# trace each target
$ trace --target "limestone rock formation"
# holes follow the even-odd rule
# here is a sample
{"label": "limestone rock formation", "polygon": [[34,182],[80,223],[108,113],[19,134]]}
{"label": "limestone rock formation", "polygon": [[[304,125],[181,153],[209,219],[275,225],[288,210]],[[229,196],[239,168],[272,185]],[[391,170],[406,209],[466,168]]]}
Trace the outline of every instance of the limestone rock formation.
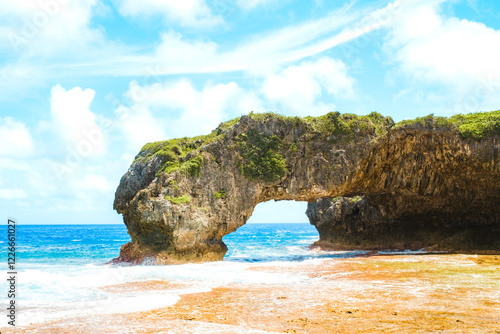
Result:
{"label": "limestone rock formation", "polygon": [[[320,245],[351,249],[356,247],[387,248],[439,246],[439,241],[456,236],[457,241],[463,231],[475,231],[480,235],[497,233],[500,225],[500,111],[472,117],[438,118],[431,117],[394,125],[393,121],[375,112],[367,116],[333,113],[315,118],[284,117],[274,114],[251,114],[222,124],[208,136],[177,139],[145,145],[121,181],[116,193],[114,207],[123,217],[132,241],[122,247],[118,261],[141,262],[147,260],[153,263],[162,264],[221,260],[227,249],[221,238],[246,223],[258,203],[270,200],[293,200],[309,202],[308,215],[320,234]],[[478,248],[478,237],[471,239],[469,249]],[[498,242],[492,242],[482,248],[500,249]],[[436,234],[431,238],[419,238],[427,233]],[[334,197],[352,197],[331,202]]]}
{"label": "limestone rock formation", "polygon": [[[481,222],[472,216],[469,220],[456,214],[446,213],[452,210],[443,210],[436,216],[425,214],[425,206],[418,212],[405,213],[405,207],[398,207],[392,212],[386,204],[391,204],[394,200],[390,195],[386,197],[356,196],[352,197],[322,198],[308,205],[306,213],[311,222],[318,230],[320,239],[311,246],[329,250],[428,250],[459,252],[500,253],[500,231],[499,224],[494,223],[494,218]],[[462,205],[463,201],[457,201],[456,206]],[[400,203],[406,205],[405,201],[399,199]],[[493,216],[498,213],[491,209]]]}

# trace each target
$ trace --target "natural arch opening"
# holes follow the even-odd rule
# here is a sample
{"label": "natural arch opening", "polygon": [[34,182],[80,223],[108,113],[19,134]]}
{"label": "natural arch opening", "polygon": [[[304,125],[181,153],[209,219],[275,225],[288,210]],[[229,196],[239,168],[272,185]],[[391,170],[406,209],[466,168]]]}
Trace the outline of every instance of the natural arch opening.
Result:
{"label": "natural arch opening", "polygon": [[318,254],[309,250],[309,246],[319,240],[319,235],[315,227],[309,223],[309,220],[305,213],[307,208],[307,202],[291,201],[270,201],[259,203],[246,223],[235,231],[222,238],[228,249],[223,261],[252,262],[285,261],[298,261],[313,257]]}
{"label": "natural arch opening", "polygon": [[[500,160],[498,131],[487,128],[498,112],[483,114],[484,122],[468,116],[454,119],[426,118],[394,125],[391,119],[374,112],[364,116],[335,113],[313,118],[286,117],[274,114],[251,114],[222,124],[209,135],[168,140],[145,145],[121,180],[115,196],[114,208],[122,214],[132,241],[122,247],[118,261],[141,263],[146,259],[157,264],[215,261],[223,260],[227,248],[221,238],[245,225],[256,204],[270,200],[293,200],[309,202],[308,217],[317,228],[323,245],[336,249],[411,248],[419,247],[436,250],[495,251],[499,250]],[[484,133],[477,138],[470,138],[470,129],[476,129],[471,133]]]}

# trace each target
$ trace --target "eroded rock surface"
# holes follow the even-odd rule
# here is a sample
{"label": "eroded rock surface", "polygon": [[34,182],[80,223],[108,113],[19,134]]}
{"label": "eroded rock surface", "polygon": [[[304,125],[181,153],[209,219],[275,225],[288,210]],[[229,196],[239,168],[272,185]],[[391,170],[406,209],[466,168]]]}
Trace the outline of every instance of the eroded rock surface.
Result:
{"label": "eroded rock surface", "polygon": [[[293,200],[309,202],[308,215],[320,234],[320,246],[328,245],[338,249],[360,247],[387,248],[440,246],[439,241],[455,236],[459,242],[461,233],[472,230],[478,233],[476,239],[468,238],[470,249],[476,248],[485,234],[494,235],[500,223],[500,139],[495,130],[478,138],[463,139],[463,134],[451,127],[428,122],[395,126],[392,120],[375,113],[363,117],[331,113],[318,118],[284,117],[272,114],[249,115],[220,125],[212,134],[196,138],[187,138],[149,144],[142,149],[117,189],[114,207],[122,216],[133,241],[122,247],[118,261],[141,262],[145,260],[160,264],[221,260],[227,249],[221,238],[246,223],[258,203],[270,200]],[[497,240],[481,248],[500,249]],[[431,238],[419,238],[434,231],[440,231]],[[331,202],[334,197],[352,197]]]}
{"label": "eroded rock surface", "polygon": [[500,250],[500,206],[499,137],[495,136],[478,141],[466,141],[452,132],[427,129],[394,129],[378,141],[369,154],[361,163],[352,183],[351,194],[367,195],[363,197],[328,199],[320,199],[308,205],[307,213],[311,223],[317,227],[320,237],[316,245],[332,249],[413,249],[427,248],[452,251],[475,251]]}

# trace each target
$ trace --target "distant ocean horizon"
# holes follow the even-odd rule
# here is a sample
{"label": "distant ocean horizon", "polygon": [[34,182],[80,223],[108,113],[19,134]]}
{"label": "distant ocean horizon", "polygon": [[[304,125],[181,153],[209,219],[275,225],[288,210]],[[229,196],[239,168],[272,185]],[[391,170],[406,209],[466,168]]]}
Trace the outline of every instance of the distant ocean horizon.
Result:
{"label": "distant ocean horizon", "polygon": [[[84,226],[89,226],[87,225],[93,226],[97,225],[108,226],[122,226],[126,229],[125,225],[122,223],[65,223],[39,223],[41,224],[33,223],[24,223],[16,220],[16,225],[31,226],[51,226],[55,225],[66,226],[77,226],[79,225]],[[252,222],[248,222],[244,225],[255,225],[253,224],[260,225],[258,224],[265,225],[278,225],[301,224],[310,225],[306,222],[280,222],[262,223]],[[0,224],[0,225],[7,226],[6,221]]]}

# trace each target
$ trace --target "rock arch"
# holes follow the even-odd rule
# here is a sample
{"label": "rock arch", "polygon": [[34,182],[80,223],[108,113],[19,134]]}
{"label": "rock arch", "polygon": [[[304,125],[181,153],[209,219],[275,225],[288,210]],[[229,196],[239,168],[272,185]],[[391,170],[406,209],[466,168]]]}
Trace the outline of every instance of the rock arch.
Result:
{"label": "rock arch", "polygon": [[[316,118],[286,117],[270,113],[248,115],[222,124],[208,136],[177,139],[145,145],[121,180],[115,196],[114,208],[122,214],[132,241],[122,247],[118,261],[142,262],[146,259],[158,264],[211,261],[221,260],[227,250],[221,238],[246,223],[258,203],[270,200],[293,200],[309,202],[308,215],[320,234],[320,245],[338,248],[388,248],[403,244],[417,247],[458,247],[467,235],[491,235],[499,232],[500,212],[500,161],[498,129],[488,130],[478,138],[465,138],[453,119],[428,118],[396,125],[391,119],[374,112],[366,116],[332,113]],[[500,249],[497,239],[482,247],[480,237],[470,241],[469,249],[483,248]],[[430,239],[418,235],[419,240],[412,240],[410,230],[440,230]],[[500,118],[500,112],[491,112],[492,116]]]}

